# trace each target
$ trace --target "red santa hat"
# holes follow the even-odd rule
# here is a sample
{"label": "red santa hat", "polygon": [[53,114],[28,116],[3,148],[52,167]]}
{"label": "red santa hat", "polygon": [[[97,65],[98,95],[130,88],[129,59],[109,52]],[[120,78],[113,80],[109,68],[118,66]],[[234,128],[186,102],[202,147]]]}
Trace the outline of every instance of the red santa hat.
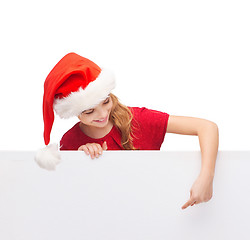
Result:
{"label": "red santa hat", "polygon": [[[69,53],[60,60],[51,71],[47,77],[44,84],[43,108],[44,130],[44,137],[45,145],[48,145],[50,141],[50,135],[54,120],[54,109],[60,118],[69,118],[73,116],[77,116],[85,110],[93,108],[106,98],[115,87],[115,79],[112,73],[108,70],[102,69],[93,62],[88,59],[73,53]],[[38,152],[35,159],[40,166],[49,170],[55,169],[55,165],[60,162],[60,156],[58,152],[58,147],[55,145],[50,145]]]}

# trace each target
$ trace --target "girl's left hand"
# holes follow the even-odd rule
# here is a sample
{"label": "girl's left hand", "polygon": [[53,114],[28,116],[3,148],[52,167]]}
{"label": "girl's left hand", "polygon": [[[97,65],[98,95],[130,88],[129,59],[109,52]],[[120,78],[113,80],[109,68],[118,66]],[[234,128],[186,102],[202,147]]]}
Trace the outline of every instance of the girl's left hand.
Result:
{"label": "girl's left hand", "polygon": [[182,207],[182,209],[184,209],[191,205],[192,207],[194,204],[198,204],[202,202],[206,202],[210,200],[212,198],[213,190],[213,177],[201,174],[196,180],[193,185],[190,191],[190,198]]}

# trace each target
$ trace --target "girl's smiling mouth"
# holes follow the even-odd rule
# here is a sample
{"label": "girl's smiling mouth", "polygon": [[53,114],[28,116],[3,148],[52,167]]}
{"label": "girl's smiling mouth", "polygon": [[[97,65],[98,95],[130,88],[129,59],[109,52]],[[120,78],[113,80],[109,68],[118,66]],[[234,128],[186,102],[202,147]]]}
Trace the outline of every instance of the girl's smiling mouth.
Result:
{"label": "girl's smiling mouth", "polygon": [[94,120],[94,122],[103,123],[107,121],[108,120],[108,116],[106,116],[106,118],[102,120]]}

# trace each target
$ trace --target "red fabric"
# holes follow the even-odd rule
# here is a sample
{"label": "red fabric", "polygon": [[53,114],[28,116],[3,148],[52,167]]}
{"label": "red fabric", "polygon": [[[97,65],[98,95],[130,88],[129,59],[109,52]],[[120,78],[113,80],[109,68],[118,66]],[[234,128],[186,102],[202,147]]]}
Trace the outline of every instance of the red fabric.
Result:
{"label": "red fabric", "polygon": [[44,128],[44,139],[46,146],[50,141],[50,134],[54,120],[53,102],[55,97],[58,98],[66,97],[70,93],[73,91],[78,90],[79,87],[85,88],[89,83],[95,80],[102,70],[94,63],[88,59],[74,53],[69,53],[62,58],[55,66],[51,71],[47,77],[44,84],[43,108]]}
{"label": "red fabric", "polygon": [[[158,111],[152,110],[145,108],[134,107],[130,108],[133,114],[133,118],[132,123],[135,127],[134,134],[134,139],[133,141],[134,147],[140,150],[159,150],[163,142],[166,133],[169,116],[169,114]],[[108,150],[123,150],[121,143],[121,135],[119,130],[114,126],[108,134],[104,137],[99,139],[95,139],[91,138],[83,133],[80,128],[78,121],[69,131],[65,133],[60,142],[60,150],[78,150],[79,147],[88,143],[99,143],[101,146],[105,140],[107,143]]]}

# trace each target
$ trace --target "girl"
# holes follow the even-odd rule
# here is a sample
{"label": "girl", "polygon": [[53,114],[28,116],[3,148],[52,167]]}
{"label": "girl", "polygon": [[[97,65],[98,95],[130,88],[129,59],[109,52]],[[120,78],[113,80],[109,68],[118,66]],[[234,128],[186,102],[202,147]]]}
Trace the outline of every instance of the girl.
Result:
{"label": "girl", "polygon": [[[73,116],[77,116],[80,121],[64,134],[60,142],[60,150],[80,150],[91,156],[91,158],[98,157],[102,154],[103,150],[159,150],[164,139],[166,133],[172,133],[190,135],[198,135],[201,149],[202,165],[200,173],[193,185],[190,191],[190,198],[182,207],[183,210],[189,206],[210,200],[212,196],[215,165],[218,149],[218,128],[216,124],[210,121],[203,119],[188,117],[175,116],[165,113],[145,108],[132,107],[128,107],[120,103],[117,97],[111,93],[115,86],[115,81],[113,76],[109,71],[100,68],[93,62],[74,53],[69,53],[61,59],[49,74],[45,81],[44,88],[43,110],[44,122],[44,136],[45,144],[48,145],[50,140],[50,134],[54,119],[54,114],[53,110],[62,118],[67,118]],[[36,160],[41,167],[49,169],[55,169],[55,165],[59,163],[60,157],[56,149],[55,145],[50,145],[37,153]]]}

